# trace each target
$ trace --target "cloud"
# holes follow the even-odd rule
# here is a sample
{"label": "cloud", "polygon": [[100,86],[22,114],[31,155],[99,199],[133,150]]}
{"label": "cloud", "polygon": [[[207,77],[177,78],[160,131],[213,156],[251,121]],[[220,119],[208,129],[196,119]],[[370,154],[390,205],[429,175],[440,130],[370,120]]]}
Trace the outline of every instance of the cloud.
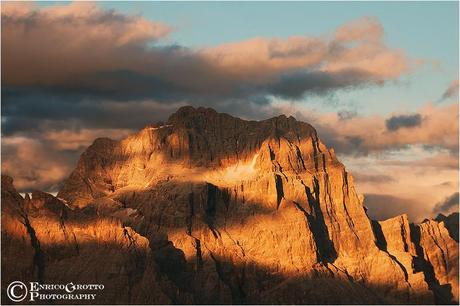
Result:
{"label": "cloud", "polygon": [[338,28],[336,32],[336,40],[342,42],[359,41],[366,40],[364,41],[378,42],[381,40],[384,33],[384,29],[377,19],[369,17],[363,17]]}
{"label": "cloud", "polygon": [[355,111],[350,111],[344,110],[346,111],[341,111],[337,113],[338,118],[341,120],[346,120],[351,119],[357,116],[359,114]]}
{"label": "cloud", "polygon": [[2,172],[11,176],[15,179],[15,185],[18,190],[23,191],[30,191],[36,189],[51,191],[57,191],[60,183],[66,178],[75,167],[77,163],[79,155],[97,138],[102,137],[107,137],[118,140],[124,138],[135,131],[127,129],[75,129],[68,126],[58,130],[49,130],[37,131],[36,133],[10,136],[2,136],[1,144],[2,146]]}
{"label": "cloud", "polygon": [[411,115],[405,115],[393,116],[387,119],[386,120],[385,122],[387,130],[391,131],[395,131],[401,128],[410,128],[418,126],[420,126],[422,122],[422,118],[420,114],[415,114]]}
{"label": "cloud", "polygon": [[371,83],[378,83],[378,80],[374,79],[374,76],[368,72],[357,69],[344,69],[333,73],[322,71],[289,73],[281,76],[274,82],[268,85],[266,89],[266,93],[278,97],[290,99],[299,99],[307,92],[311,94],[325,94],[330,92],[334,89],[345,89],[368,85]]}
{"label": "cloud", "polygon": [[38,140],[25,137],[2,137],[2,173],[12,176],[14,178],[16,187],[20,192],[39,189],[49,191],[56,191],[59,184],[67,177],[74,166],[75,161],[77,160],[78,154],[74,152],[69,152],[57,151]]}
{"label": "cloud", "polygon": [[[443,152],[433,157],[397,164],[395,160],[372,161],[361,167],[351,164],[352,173],[357,172],[358,189],[367,194],[384,195],[395,189],[393,197],[407,199],[410,207],[414,207],[413,219],[432,213],[432,206],[416,214],[415,206],[424,204],[422,197],[433,203],[440,201],[445,194],[452,192],[452,186],[432,187],[447,180],[455,183],[459,158],[453,158],[452,152],[458,151],[458,105],[427,105],[415,111],[424,119],[417,126],[387,130],[386,120],[410,114],[394,114],[389,118],[377,115],[361,115],[355,112],[319,113],[294,102],[309,95],[328,97],[335,92],[371,86],[382,86],[412,72],[419,63],[400,50],[389,46],[384,41],[384,28],[376,18],[365,17],[346,23],[329,33],[323,33],[318,36],[302,35],[279,38],[260,37],[198,49],[194,49],[170,42],[168,36],[174,29],[168,25],[146,19],[139,15],[129,15],[102,9],[98,5],[79,2],[43,8],[29,3],[6,3],[2,4],[2,169],[13,176],[21,192],[36,188],[47,190],[55,189],[75,166],[80,153],[95,137],[106,136],[117,139],[148,124],[163,120],[180,106],[188,104],[209,106],[221,111],[248,119],[264,119],[281,113],[290,114],[315,126],[322,140],[339,154],[359,160],[394,150],[406,150],[410,146],[425,145]],[[393,213],[402,211],[402,202],[393,199]],[[423,176],[427,193],[420,192],[418,183]],[[285,105],[274,104],[275,99],[285,99]],[[381,167],[371,172],[368,165]]]}
{"label": "cloud", "polygon": [[441,101],[450,98],[458,98],[459,90],[459,80],[457,79],[458,80],[453,80],[446,90],[443,94],[441,100]]}
{"label": "cloud", "polygon": [[12,100],[2,98],[2,134],[7,135],[43,133],[47,131],[67,129],[139,129],[148,124],[164,120],[178,108],[184,105],[184,103],[176,103],[164,104],[149,100],[128,102],[114,101],[101,101],[85,100],[76,102],[72,100],[67,100],[60,95],[49,96],[34,92],[29,92],[20,91]]}
{"label": "cloud", "polygon": [[[342,154],[351,154],[364,155],[387,150],[399,150],[411,145],[423,145],[427,147],[444,148],[454,153],[458,152],[458,128],[459,121],[457,104],[441,105],[426,104],[419,109],[414,117],[409,114],[396,114],[386,118],[380,115],[356,115],[344,120],[343,115],[335,113],[318,113],[306,106],[293,105],[289,103],[282,102],[269,107],[271,113],[282,113],[293,116],[300,120],[308,122],[316,128],[320,137],[326,144]],[[393,130],[387,129],[389,124]],[[401,128],[404,124],[406,128]]]}
{"label": "cloud", "polygon": [[76,151],[78,150],[85,149],[92,144],[95,139],[101,137],[105,137],[115,139],[122,139],[135,132],[133,130],[125,129],[85,129],[73,130],[65,129],[63,130],[49,130],[41,134],[41,138],[51,144],[55,149],[63,151],[64,150]]}
{"label": "cloud", "polygon": [[[346,165],[353,176],[357,175],[355,188],[365,194],[364,204],[368,209],[368,213],[373,219],[382,220],[404,213],[408,214],[410,222],[420,222],[427,218],[434,218],[440,213],[448,214],[458,210],[458,168],[439,168],[430,164],[424,159],[417,159],[417,164],[411,161],[407,162],[390,163],[374,158],[373,162],[368,161],[362,165],[356,165],[353,160],[347,160]],[[371,178],[375,176],[377,180],[373,181],[366,178],[360,178],[360,171],[366,171],[366,174],[370,173]],[[397,155],[393,159],[398,160]],[[446,194],[452,195],[446,198]],[[448,184],[444,183],[449,180]]]}
{"label": "cloud", "polygon": [[456,192],[447,197],[442,201],[437,203],[433,209],[433,213],[437,214],[442,213],[446,214],[450,213],[454,211],[458,211],[459,201],[459,192]]}
{"label": "cloud", "polygon": [[383,41],[383,28],[376,18],[365,17],[353,21],[338,28],[332,38],[324,37],[293,36],[286,39],[275,38],[271,39],[259,37],[240,42],[225,44],[212,48],[204,49],[202,53],[218,65],[234,75],[251,78],[268,79],[275,73],[290,71],[298,69],[328,73],[332,74],[347,71],[355,71],[367,76],[367,81],[377,83],[396,78],[409,72],[417,66],[417,61],[408,58],[402,50],[392,49],[386,46]]}
{"label": "cloud", "polygon": [[371,219],[378,220],[385,220],[406,213],[411,221],[419,221],[429,215],[429,211],[423,205],[423,203],[412,199],[399,197],[389,194],[365,194],[364,199],[364,204],[368,209],[367,213]]}
{"label": "cloud", "polygon": [[[123,68],[129,61],[139,66],[139,59],[122,57],[131,53],[135,55],[140,55],[146,41],[155,41],[164,36],[170,31],[169,27],[163,24],[149,21],[139,16],[129,16],[110,10],[99,9],[95,4],[86,2],[74,2],[69,4],[39,8],[34,8],[27,4],[23,5],[19,3],[2,8],[2,71],[4,84],[13,85],[51,86],[69,84],[73,77],[78,79],[88,74],[93,66],[96,71],[114,70],[118,67]],[[17,9],[22,6],[20,14]],[[116,58],[119,62],[112,62]]]}
{"label": "cloud", "polygon": [[358,192],[373,195],[364,204],[369,207],[369,213],[375,219],[383,219],[407,212],[412,222],[419,222],[426,218],[436,217],[435,208],[436,203],[443,202],[446,194],[458,193],[458,155],[449,154],[444,150],[437,149],[428,151],[421,146],[410,146],[397,152],[385,151],[373,153],[366,156],[338,155],[340,159],[355,178],[355,187]]}
{"label": "cloud", "polygon": [[[91,121],[82,114],[100,113],[118,102],[133,105],[118,110],[139,106],[133,103],[149,101],[155,105],[150,108],[161,110],[160,104],[189,104],[210,106],[220,110],[232,109],[234,114],[245,113],[245,109],[268,105],[270,95],[296,100],[308,94],[323,95],[332,93],[337,90],[384,84],[412,71],[417,64],[400,50],[388,47],[383,40],[383,26],[375,19],[366,17],[343,25],[333,32],[318,36],[293,36],[285,38],[271,38],[257,37],[242,41],[198,49],[191,49],[165,40],[173,29],[168,25],[146,19],[139,15],[129,15],[103,9],[94,4],[83,2],[37,8],[31,3],[13,3],[2,6],[2,100],[7,120],[4,127],[10,133],[27,128],[31,131],[36,123],[27,123],[27,118],[59,123],[59,118],[78,117],[81,122],[101,125],[96,118]],[[106,125],[99,128],[124,128],[128,126],[124,112],[120,111],[117,120],[103,120]],[[152,111],[156,117],[165,118],[169,113]]]}
{"label": "cloud", "polygon": [[[412,61],[399,50],[391,49],[384,44],[380,32],[384,30],[376,19],[364,18],[339,27],[333,35],[314,36],[293,36],[286,38],[257,38],[195,50],[178,45],[169,45],[162,40],[173,30],[170,26],[135,15],[129,15],[102,9],[95,4],[77,2],[69,4],[39,8],[29,3],[14,3],[2,6],[2,128],[5,135],[28,132],[63,129],[70,124],[72,128],[131,129],[166,118],[176,108],[185,104],[210,106],[222,111],[249,118],[261,118],[260,107],[270,105],[270,97],[276,96],[294,100],[301,98],[306,94],[325,95],[338,90],[381,84],[410,72]],[[389,64],[392,71],[386,70]]]}
{"label": "cloud", "polygon": [[372,174],[357,172],[353,172],[353,177],[354,175],[355,180],[358,184],[361,182],[365,182],[370,183],[368,182],[375,183],[383,184],[386,183],[395,182],[397,179],[389,175],[379,174]]}
{"label": "cloud", "polygon": [[381,163],[386,166],[400,166],[402,165],[415,168],[432,168],[440,170],[446,169],[455,170],[459,169],[459,163],[458,156],[444,152],[439,153],[439,152],[435,155],[420,159],[412,160],[383,160]]}

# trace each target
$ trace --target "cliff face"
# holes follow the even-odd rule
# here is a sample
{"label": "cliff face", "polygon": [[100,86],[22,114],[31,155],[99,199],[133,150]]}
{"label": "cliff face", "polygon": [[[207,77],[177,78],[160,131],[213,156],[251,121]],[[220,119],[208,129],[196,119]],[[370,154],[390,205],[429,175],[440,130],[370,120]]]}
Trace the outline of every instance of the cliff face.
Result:
{"label": "cliff face", "polygon": [[[155,264],[148,240],[114,218],[98,217],[94,209],[88,208],[82,210],[69,208],[60,200],[46,193],[34,192],[31,199],[28,195],[24,200],[14,189],[11,178],[2,175],[2,300],[6,303],[11,302],[6,294],[6,287],[13,281],[20,280],[25,283],[36,280],[41,283],[84,284],[89,282],[107,284],[103,294],[99,294],[94,302],[99,304],[124,303],[152,303],[161,304],[173,302],[162,291],[176,290],[175,286],[169,282],[165,282],[160,285],[155,278],[158,268]],[[73,304],[75,301],[63,301],[59,302]]]}
{"label": "cliff face", "polygon": [[[41,193],[34,193],[31,200],[16,196],[11,185],[3,198],[26,211],[40,241],[54,240],[63,250],[90,241],[94,251],[90,259],[98,262],[98,249],[110,247],[114,254],[125,254],[111,264],[115,267],[130,266],[132,270],[125,269],[107,282],[106,302],[123,293],[122,286],[129,289],[124,301],[135,303],[274,303],[294,304],[343,303],[447,303],[458,300],[458,243],[450,237],[442,221],[433,221],[410,226],[405,215],[382,222],[371,222],[353,185],[353,178],[337,159],[332,149],[325,148],[311,125],[282,116],[259,122],[242,120],[210,109],[183,107],[163,125],[146,127],[138,133],[118,142],[107,139],[97,139],[82,155],[77,167],[65,183],[57,198]],[[25,237],[22,214],[2,213],[10,218],[18,237]],[[59,256],[49,251],[43,260],[46,266],[66,266]],[[126,228],[143,251],[133,259],[129,240],[123,239]],[[87,260],[83,252],[67,260]],[[65,229],[78,234],[64,234],[59,222],[66,224]],[[12,243],[5,242],[12,254],[17,251]],[[56,228],[46,234],[42,227],[51,225]],[[96,267],[99,275],[104,275],[107,267]],[[103,237],[93,237],[101,229],[108,234]],[[2,235],[11,235],[11,229],[2,229]],[[111,220],[106,224],[93,224],[102,220]],[[73,230],[82,221],[86,226]],[[154,287],[156,291],[149,293],[143,291]],[[45,273],[45,277],[54,278],[53,273]],[[61,221],[64,215],[73,222]]]}

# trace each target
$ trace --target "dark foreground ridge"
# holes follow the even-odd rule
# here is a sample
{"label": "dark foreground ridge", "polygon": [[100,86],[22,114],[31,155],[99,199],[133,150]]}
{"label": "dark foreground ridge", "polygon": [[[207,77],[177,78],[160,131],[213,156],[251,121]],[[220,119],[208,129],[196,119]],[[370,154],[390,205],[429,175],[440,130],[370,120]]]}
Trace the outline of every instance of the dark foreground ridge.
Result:
{"label": "dark foreground ridge", "polygon": [[[406,214],[380,222],[369,219],[354,186],[353,177],[338,160],[333,151],[324,145],[311,125],[283,116],[261,121],[247,121],[204,108],[183,107],[171,116],[166,123],[149,126],[123,140],[98,139],[83,153],[77,166],[64,184],[57,197],[37,191],[23,198],[16,192],[11,178],[2,175],[2,303],[10,303],[6,290],[11,281],[57,283],[104,284],[104,290],[98,292],[94,301],[57,300],[57,303],[144,304],[439,304],[458,303],[458,216],[443,216],[417,224],[409,224]],[[37,303],[47,304],[51,302],[43,300]]]}

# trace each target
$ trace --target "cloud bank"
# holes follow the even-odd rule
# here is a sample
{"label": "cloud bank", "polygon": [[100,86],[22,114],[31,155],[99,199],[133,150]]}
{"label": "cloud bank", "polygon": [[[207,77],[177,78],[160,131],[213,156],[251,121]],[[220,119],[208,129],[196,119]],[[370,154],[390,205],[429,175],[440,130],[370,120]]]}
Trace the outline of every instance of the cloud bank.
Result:
{"label": "cloud bank", "polygon": [[416,114],[396,114],[386,117],[379,115],[360,115],[353,113],[318,113],[306,106],[301,107],[287,103],[280,103],[269,108],[268,112],[275,114],[282,113],[292,115],[298,119],[311,123],[318,131],[320,136],[326,144],[342,154],[365,155],[387,150],[400,150],[412,145],[425,145],[427,149],[431,147],[446,149],[454,154],[459,151],[458,133],[459,125],[458,104],[437,105],[428,103],[418,110]]}
{"label": "cloud bank", "polygon": [[[243,114],[249,106],[268,105],[270,96],[297,99],[309,94],[322,95],[340,90],[373,85],[381,85],[411,71],[418,63],[405,55],[403,51],[386,46],[383,40],[384,30],[378,20],[366,17],[353,21],[319,37],[311,36],[294,36],[286,38],[272,38],[258,37],[248,40],[199,49],[192,49],[165,41],[172,28],[164,24],[147,20],[140,16],[133,16],[102,9],[96,5],[84,2],[38,8],[22,3],[8,3],[2,7],[2,98],[6,120],[3,126],[5,133],[14,133],[19,127],[31,129],[47,120],[49,124],[59,118],[85,120],[84,124],[96,124],[96,120],[82,119],[82,112],[90,113],[123,108],[114,104],[138,106],[134,103],[149,101],[165,105],[183,103],[209,106],[222,110],[231,108]],[[116,120],[104,123],[104,128],[120,128]],[[121,110],[116,116],[123,117]]]}
{"label": "cloud bank", "polygon": [[[19,189],[35,187],[45,189],[61,180],[63,175],[56,174],[46,180],[40,175],[30,175],[32,161],[17,153],[27,147],[34,152],[47,147],[54,161],[63,167],[62,173],[68,171],[69,154],[75,156],[97,136],[110,136],[117,139],[147,124],[163,120],[178,107],[187,104],[210,106],[222,111],[252,119],[263,119],[262,107],[271,107],[270,96],[295,100],[307,95],[327,95],[334,91],[367,86],[380,86],[410,72],[417,63],[405,55],[403,51],[387,46],[383,39],[384,29],[377,19],[366,17],[345,24],[330,32],[317,36],[293,36],[285,38],[256,37],[247,40],[198,49],[194,49],[168,42],[168,36],[174,29],[166,24],[145,19],[139,15],[131,15],[103,9],[93,3],[79,2],[42,7],[26,2],[6,2],[2,6],[2,134],[4,138],[3,169],[16,177]],[[45,154],[36,153],[37,158]]]}
{"label": "cloud bank", "polygon": [[[347,110],[336,113],[322,113],[296,102],[312,97],[328,99],[332,94],[371,86],[380,87],[410,74],[423,62],[406,55],[404,51],[387,45],[384,39],[385,29],[376,18],[364,17],[351,21],[320,35],[299,35],[287,37],[255,37],[239,41],[196,49],[170,42],[169,36],[175,29],[169,25],[146,19],[139,15],[131,15],[101,8],[95,4],[84,2],[38,7],[30,3],[2,2],[2,171],[13,176],[19,190],[26,191],[33,189],[54,190],[75,166],[79,155],[95,138],[104,136],[119,139],[148,124],[164,120],[179,107],[187,104],[205,106],[248,119],[263,119],[283,113],[311,123],[317,129],[322,140],[336,151],[347,166],[353,170],[361,192],[367,194],[366,204],[381,216],[392,216],[398,212],[408,211],[412,220],[434,213],[436,202],[443,209],[443,199],[455,192],[458,184],[458,105],[450,104],[458,95],[458,80],[454,80],[441,96],[444,103],[435,104],[429,103],[410,113],[396,113],[388,115],[364,115]],[[399,158],[414,148],[434,153],[423,158]],[[425,189],[431,193],[419,192],[421,183]],[[381,158],[394,153],[398,158]],[[418,181],[418,185],[409,185],[410,181]]]}

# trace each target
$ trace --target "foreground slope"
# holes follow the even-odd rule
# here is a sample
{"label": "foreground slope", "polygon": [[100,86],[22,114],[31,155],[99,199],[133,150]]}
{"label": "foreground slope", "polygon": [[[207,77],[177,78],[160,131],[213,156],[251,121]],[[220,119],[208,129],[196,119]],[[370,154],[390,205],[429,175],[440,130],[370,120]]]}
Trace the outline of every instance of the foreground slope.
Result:
{"label": "foreground slope", "polygon": [[[159,283],[151,297],[142,299],[132,293],[126,298],[132,303],[282,303],[286,304],[363,303],[446,303],[458,301],[458,242],[451,238],[443,222],[428,221],[420,225],[409,225],[406,215],[381,222],[373,222],[368,218],[360,196],[356,192],[352,177],[337,159],[332,149],[326,148],[311,125],[282,116],[262,121],[247,121],[218,113],[211,109],[184,107],[171,116],[165,124],[147,127],[124,140],[97,139],[82,155],[77,167],[54,200],[72,212],[77,224],[85,211],[93,211],[95,220],[114,220],[115,225],[103,225],[104,229],[115,232],[127,227],[146,244],[143,260],[150,269],[149,275],[144,268],[136,269],[139,278],[128,280],[130,291]],[[59,262],[51,252],[43,261]],[[105,287],[114,289],[114,296],[123,292],[110,283]],[[41,225],[36,226],[39,241]],[[93,247],[97,250],[102,243],[96,242]],[[45,232],[41,240],[50,239]],[[63,239],[62,246],[72,243]]]}

